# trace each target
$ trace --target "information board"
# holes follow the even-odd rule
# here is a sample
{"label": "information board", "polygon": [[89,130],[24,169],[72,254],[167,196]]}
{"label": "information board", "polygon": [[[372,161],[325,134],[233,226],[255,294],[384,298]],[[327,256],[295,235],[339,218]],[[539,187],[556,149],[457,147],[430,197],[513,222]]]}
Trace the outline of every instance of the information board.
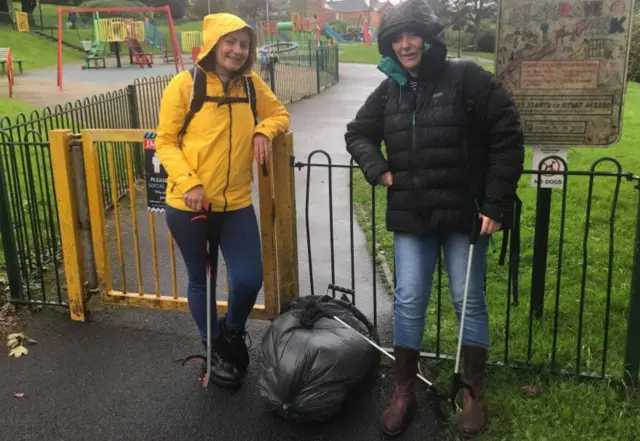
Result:
{"label": "information board", "polygon": [[148,211],[159,213],[165,212],[165,204],[167,180],[168,175],[165,170],[156,154],[155,141],[156,133],[150,132],[144,134],[144,140],[143,144],[145,155],[145,171],[146,181],[147,207]]}
{"label": "information board", "polygon": [[616,143],[621,135],[621,123],[624,97],[626,90],[626,79],[634,0],[501,0],[499,11],[495,74],[514,98],[520,113],[527,145],[539,145],[605,147]]}

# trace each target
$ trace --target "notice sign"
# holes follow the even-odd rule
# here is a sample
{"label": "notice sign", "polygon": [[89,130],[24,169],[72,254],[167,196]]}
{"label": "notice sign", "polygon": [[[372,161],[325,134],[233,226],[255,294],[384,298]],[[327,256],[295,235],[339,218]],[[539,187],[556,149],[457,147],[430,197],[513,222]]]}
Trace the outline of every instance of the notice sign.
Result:
{"label": "notice sign", "polygon": [[159,213],[165,212],[165,203],[167,180],[168,175],[165,170],[156,154],[155,141],[156,133],[145,133],[143,145],[145,154],[145,169],[146,181],[147,207],[148,211]]}
{"label": "notice sign", "polygon": [[567,148],[540,147],[533,149],[532,166],[532,170],[538,170],[548,173],[532,174],[532,187],[538,188],[538,178],[541,178],[540,188],[558,188],[562,189],[564,185],[565,175],[553,173],[564,172],[567,159]]}
{"label": "notice sign", "polygon": [[524,90],[581,90],[598,89],[599,61],[523,61],[521,68],[521,83],[520,88]]}
{"label": "notice sign", "polygon": [[[501,0],[499,9],[495,74],[514,98],[525,127],[525,143],[535,145],[603,147],[613,145],[619,140],[629,54],[629,41],[635,0]],[[570,129],[565,132],[561,127]]]}

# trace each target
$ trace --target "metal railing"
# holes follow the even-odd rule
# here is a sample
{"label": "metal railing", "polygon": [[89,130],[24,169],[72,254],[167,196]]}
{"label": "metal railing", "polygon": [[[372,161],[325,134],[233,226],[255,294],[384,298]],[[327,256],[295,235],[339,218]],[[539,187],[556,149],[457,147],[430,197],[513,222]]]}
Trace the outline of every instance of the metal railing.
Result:
{"label": "metal railing", "polygon": [[[496,241],[489,250],[486,280],[486,296],[489,309],[491,336],[490,356],[493,363],[513,367],[523,367],[598,379],[611,378],[637,384],[640,365],[640,197],[640,177],[624,171],[616,159],[604,158],[595,162],[589,170],[551,173],[564,175],[564,186],[556,192],[549,223],[544,233],[548,235],[548,248],[535,253],[537,208],[536,195],[545,190],[531,185],[533,170],[524,171],[518,191],[523,202],[518,245],[513,254],[504,254]],[[324,294],[328,282],[355,290],[356,305],[380,328],[391,331],[395,275],[392,233],[385,227],[386,190],[381,187],[371,188],[355,164],[335,164],[324,150],[318,150],[292,165],[306,175],[306,197],[304,208],[306,246],[308,253],[300,268],[301,274],[308,268],[307,276],[302,276],[300,295]],[[433,359],[450,360],[455,357],[458,330],[442,255],[434,272],[431,300],[426,315],[423,355]],[[534,254],[544,253],[549,263],[544,262],[542,292],[536,292],[531,270],[537,265]],[[540,299],[546,294],[549,298],[539,311]]]}

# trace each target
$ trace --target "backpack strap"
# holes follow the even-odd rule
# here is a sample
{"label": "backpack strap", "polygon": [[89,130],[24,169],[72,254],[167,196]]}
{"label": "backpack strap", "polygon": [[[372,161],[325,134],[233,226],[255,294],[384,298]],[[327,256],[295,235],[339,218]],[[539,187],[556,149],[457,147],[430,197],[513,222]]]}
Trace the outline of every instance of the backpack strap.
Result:
{"label": "backpack strap", "polygon": [[255,86],[251,77],[246,77],[244,83],[245,91],[249,100],[254,118],[254,125],[258,125],[257,106],[257,102],[256,97]]}
{"label": "backpack strap", "polygon": [[178,134],[178,137],[181,141],[186,131],[188,126],[197,112],[200,111],[206,99],[206,78],[204,73],[197,66],[193,66],[189,71],[192,77],[192,91],[190,101],[190,106],[182,127]]}
{"label": "backpack strap", "polygon": [[180,141],[184,136],[188,127],[196,113],[202,109],[204,102],[209,101],[220,103],[226,103],[245,102],[249,101],[254,118],[254,125],[257,125],[257,104],[255,88],[252,78],[246,77],[244,83],[244,88],[247,95],[247,99],[241,98],[223,98],[207,97],[206,92],[206,76],[203,71],[194,65],[189,71],[192,77],[192,90],[189,109],[186,116],[182,127],[178,134]]}

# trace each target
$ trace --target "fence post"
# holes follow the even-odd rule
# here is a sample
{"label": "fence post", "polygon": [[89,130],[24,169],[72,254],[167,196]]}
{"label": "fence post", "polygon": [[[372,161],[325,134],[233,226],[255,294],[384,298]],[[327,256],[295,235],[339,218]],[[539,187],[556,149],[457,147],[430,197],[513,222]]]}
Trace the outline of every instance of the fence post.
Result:
{"label": "fence post", "polygon": [[78,209],[78,215],[81,231],[81,243],[84,253],[84,260],[86,263],[86,274],[83,274],[87,281],[88,293],[95,292],[98,286],[94,251],[92,244],[91,222],[90,215],[87,186],[83,147],[81,135],[71,135],[70,144],[71,157]]}
{"label": "fence post", "polygon": [[5,179],[3,162],[0,157],[0,237],[2,241],[11,299],[19,299],[22,297],[21,276],[21,272],[18,253],[13,228],[10,205],[8,194],[8,185]]}
{"label": "fence post", "polygon": [[335,45],[334,47],[335,53],[335,71],[336,75],[335,80],[336,78],[336,83],[339,83],[339,45]]}
{"label": "fence post", "polygon": [[275,211],[276,249],[279,296],[279,313],[288,302],[299,296],[298,261],[297,226],[295,180],[293,137],[292,133],[288,132],[276,139],[273,151],[274,198]]}
{"label": "fence post", "polygon": [[632,278],[630,292],[630,298],[628,322],[627,341],[625,357],[625,383],[637,387],[639,382],[640,360],[640,184],[636,185],[637,197],[637,208],[636,221],[635,244],[632,271]]}
{"label": "fence post", "polygon": [[270,83],[271,89],[274,94],[276,94],[276,77],[275,79],[276,71],[276,62],[274,58],[270,57],[268,64],[269,68]]}
{"label": "fence post", "polygon": [[[131,123],[131,128],[136,129],[142,128],[141,127],[137,94],[137,89],[135,84],[127,85],[127,92]],[[141,179],[144,175],[143,157],[139,144],[134,151],[135,152],[134,159],[136,172],[136,176]]]}
{"label": "fence post", "polygon": [[51,130],[50,135],[50,145],[53,176],[56,190],[65,275],[71,319],[75,321],[86,321],[89,312],[86,308],[83,277],[84,273],[84,263],[82,253],[80,220],[79,220],[76,188],[74,182],[74,172],[71,159],[70,143],[71,131],[67,130]]}
{"label": "fence post", "polygon": [[316,48],[316,69],[317,89],[317,90],[318,95],[321,91],[321,87],[320,66],[320,48]]}

